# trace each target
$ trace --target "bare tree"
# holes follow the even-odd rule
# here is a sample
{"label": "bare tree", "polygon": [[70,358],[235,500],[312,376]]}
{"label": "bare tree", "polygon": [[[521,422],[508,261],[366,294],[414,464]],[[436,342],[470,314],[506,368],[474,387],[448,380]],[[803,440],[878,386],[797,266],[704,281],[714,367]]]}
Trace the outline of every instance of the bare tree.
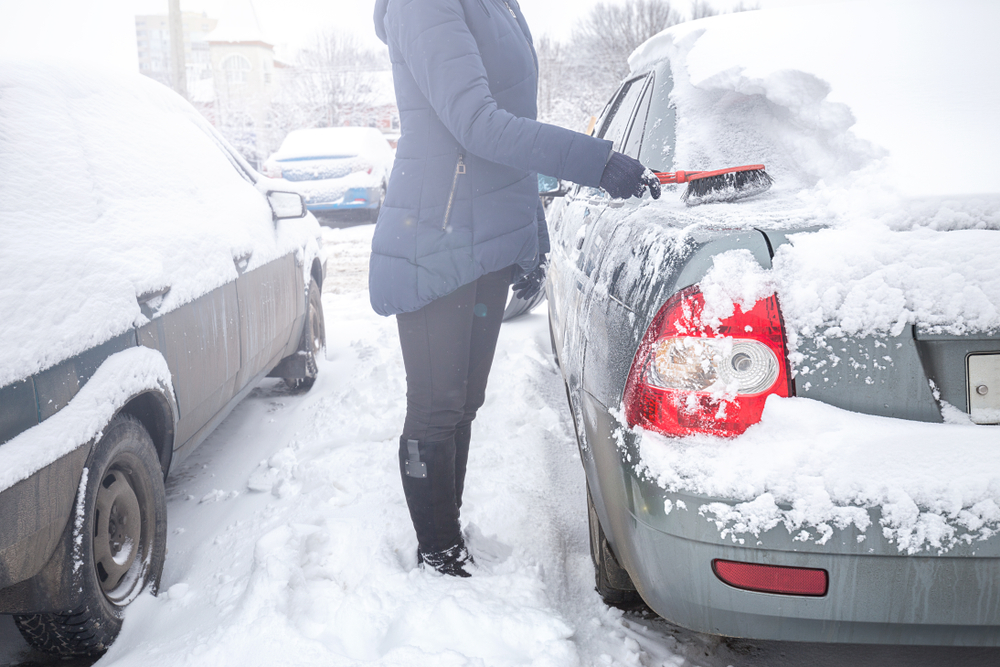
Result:
{"label": "bare tree", "polygon": [[284,93],[289,102],[308,112],[312,122],[306,121],[307,126],[335,126],[343,124],[352,109],[373,102],[383,92],[384,78],[378,74],[389,69],[387,54],[364,48],[354,34],[329,30],[319,35],[310,47],[304,49],[298,53]]}
{"label": "bare tree", "polygon": [[618,81],[628,73],[627,57],[636,48],[652,36],[669,27],[685,20],[685,16],[675,9],[669,0],[626,0],[621,3],[599,3],[594,6],[588,16],[577,26],[572,39],[573,48],[589,62],[594,71]]}
{"label": "bare tree", "polygon": [[[681,11],[671,0],[625,0],[621,2],[598,2],[576,27],[568,43],[562,44],[543,38],[538,40],[539,66],[539,117],[546,121],[564,125],[569,118],[582,120],[565,126],[581,129],[586,128],[586,119],[599,113],[614,90],[628,73],[628,56],[641,44],[661,31],[684,21],[712,16],[721,13],[704,0],[679,3],[683,7],[690,7],[688,12]],[[751,8],[741,3],[733,11],[744,11]]]}

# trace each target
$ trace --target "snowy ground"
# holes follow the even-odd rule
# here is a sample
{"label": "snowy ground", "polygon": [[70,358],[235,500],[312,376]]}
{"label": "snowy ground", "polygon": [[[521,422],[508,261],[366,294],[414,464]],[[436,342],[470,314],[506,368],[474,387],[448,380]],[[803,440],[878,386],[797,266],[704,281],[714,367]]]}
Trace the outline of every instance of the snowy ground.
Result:
{"label": "snowy ground", "polygon": [[[170,535],[161,596],[143,596],[131,607],[121,638],[96,665],[103,667],[330,665],[534,665],[549,667],[624,665],[693,667],[892,664],[1000,664],[1000,652],[976,650],[881,649],[771,643],[726,642],[680,630],[646,615],[607,608],[595,594],[587,539],[584,482],[559,374],[551,359],[544,309],[503,326],[487,401],[476,423],[463,516],[478,566],[472,579],[445,578],[415,568],[415,542],[399,483],[394,444],[403,418],[404,377],[393,320],[374,316],[367,300],[367,259],[372,227],[367,225],[339,230],[324,229],[328,279],[323,289],[329,349],[316,386],[304,396],[290,395],[270,379],[252,393],[168,482]],[[82,665],[90,662],[59,662],[29,652],[8,618],[0,621],[0,665]]]}

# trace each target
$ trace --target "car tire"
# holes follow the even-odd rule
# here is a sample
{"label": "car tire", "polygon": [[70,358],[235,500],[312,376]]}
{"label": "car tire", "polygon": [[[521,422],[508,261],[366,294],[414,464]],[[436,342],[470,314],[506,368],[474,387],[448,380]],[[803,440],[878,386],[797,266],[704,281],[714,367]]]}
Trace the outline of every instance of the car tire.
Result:
{"label": "car tire", "polygon": [[628,573],[618,562],[605,535],[593,502],[588,483],[587,489],[588,517],[591,554],[595,572],[595,588],[602,600],[607,604],[613,606],[631,605],[642,601]]}
{"label": "car tire", "polygon": [[318,372],[317,357],[326,346],[325,325],[321,296],[321,289],[315,278],[311,278],[308,295],[308,301],[306,321],[299,347],[299,354],[306,354],[306,364],[305,377],[297,378],[284,378],[285,384],[294,392],[306,392],[314,385]]}
{"label": "car tire", "polygon": [[76,589],[77,607],[62,613],[43,613],[14,616],[15,624],[29,645],[38,650],[64,656],[101,656],[119,635],[126,606],[144,590],[157,591],[165,558],[167,521],[163,472],[150,435],[138,420],[124,415],[113,418],[85,466],[86,481],[81,480],[83,497],[77,497],[73,540],[68,541],[73,553],[68,554],[67,562],[84,564],[64,579]]}
{"label": "car tire", "polygon": [[528,299],[522,299],[515,294],[512,289],[509,291],[507,304],[503,316],[503,321],[508,321],[521,316],[529,312],[542,302],[546,297],[544,282],[537,293]]}

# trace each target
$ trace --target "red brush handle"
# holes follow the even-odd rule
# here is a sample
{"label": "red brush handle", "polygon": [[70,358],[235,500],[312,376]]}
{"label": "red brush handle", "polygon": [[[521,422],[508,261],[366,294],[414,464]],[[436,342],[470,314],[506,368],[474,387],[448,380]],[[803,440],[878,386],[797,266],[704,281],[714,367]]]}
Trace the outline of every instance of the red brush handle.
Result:
{"label": "red brush handle", "polygon": [[710,171],[690,171],[662,172],[654,172],[661,184],[665,184],[682,183],[703,178],[742,171],[759,170],[764,170],[766,165],[758,164],[756,165],[748,165],[733,167]]}

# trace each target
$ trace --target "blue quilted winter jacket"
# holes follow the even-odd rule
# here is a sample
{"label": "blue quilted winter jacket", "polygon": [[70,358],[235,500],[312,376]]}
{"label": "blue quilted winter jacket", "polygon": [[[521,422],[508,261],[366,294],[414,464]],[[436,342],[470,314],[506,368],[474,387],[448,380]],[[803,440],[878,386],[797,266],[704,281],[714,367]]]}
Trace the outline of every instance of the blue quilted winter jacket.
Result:
{"label": "blue quilted winter jacket", "polygon": [[516,0],[378,0],[375,9],[375,30],[389,48],[402,132],[386,196],[373,237],[369,282],[371,305],[381,316],[413,311],[485,274],[516,264],[526,272],[536,267],[539,254],[537,172],[595,187],[599,185],[612,143],[533,120],[536,116],[537,60],[529,31]]}

